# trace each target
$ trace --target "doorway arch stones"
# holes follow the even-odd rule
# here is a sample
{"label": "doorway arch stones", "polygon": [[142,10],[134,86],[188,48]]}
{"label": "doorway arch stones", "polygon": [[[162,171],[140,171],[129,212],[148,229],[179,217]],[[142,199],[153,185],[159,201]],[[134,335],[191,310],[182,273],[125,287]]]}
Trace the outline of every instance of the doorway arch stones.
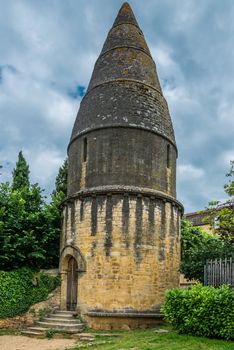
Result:
{"label": "doorway arch stones", "polygon": [[78,247],[67,245],[62,250],[60,254],[60,264],[59,269],[61,277],[61,302],[60,304],[61,310],[66,310],[67,294],[67,283],[68,265],[69,259],[72,257],[76,260],[78,268],[77,269],[78,275],[80,278],[80,273],[82,273],[86,272],[86,264],[85,260]]}

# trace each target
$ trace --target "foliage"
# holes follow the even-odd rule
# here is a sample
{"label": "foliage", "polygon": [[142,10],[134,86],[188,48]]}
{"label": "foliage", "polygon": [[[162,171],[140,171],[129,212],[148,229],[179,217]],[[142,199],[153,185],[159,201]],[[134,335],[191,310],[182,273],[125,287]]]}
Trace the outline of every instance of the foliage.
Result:
{"label": "foliage", "polygon": [[195,279],[203,282],[204,276],[204,266],[207,259],[223,258],[228,257],[234,257],[234,247],[228,242],[226,242],[216,235],[212,235],[204,231],[200,228],[195,226],[190,222],[186,220],[182,220],[181,231],[181,241],[182,247],[180,271],[184,274],[186,278],[190,279]]}
{"label": "foliage", "polygon": [[231,165],[230,171],[226,175],[229,179],[228,183],[224,185],[224,190],[228,196],[228,200],[224,203],[220,204],[220,201],[213,201],[209,203],[209,214],[205,220],[206,222],[210,223],[213,230],[217,233],[224,239],[229,242],[234,243],[234,161],[230,161]]}
{"label": "foliage", "polygon": [[226,175],[229,179],[228,183],[224,185],[224,189],[226,193],[227,193],[229,197],[234,197],[234,161],[230,161],[230,169],[228,173]]}
{"label": "foliage", "polygon": [[9,272],[3,271],[0,272],[0,318],[12,317],[23,313],[27,311],[31,305],[46,299],[49,293],[53,290],[59,285],[60,281],[58,277],[53,277],[43,273],[36,273],[31,270],[26,268],[20,269]]}
{"label": "foliage", "polygon": [[20,331],[18,329],[10,328],[1,328],[0,331],[0,336],[7,335],[12,335],[10,336],[16,335],[20,335]]}
{"label": "foliage", "polygon": [[63,164],[59,169],[58,175],[57,175],[55,183],[55,191],[52,193],[55,194],[61,192],[64,194],[64,198],[67,194],[67,188],[68,170],[68,159],[65,159]]}
{"label": "foliage", "polygon": [[18,157],[18,161],[17,161],[15,169],[14,169],[12,174],[13,178],[12,188],[15,190],[17,190],[25,188],[29,188],[30,185],[29,180],[29,167],[23,155],[22,151],[20,151]]}
{"label": "foliage", "polygon": [[234,339],[234,291],[225,285],[220,288],[208,287],[204,287],[200,284],[189,289],[174,289],[167,291],[165,303],[162,310],[168,322],[182,333],[200,336],[212,337],[228,339]]}
{"label": "foliage", "polygon": [[61,202],[64,197],[63,191],[57,192],[52,195],[51,204],[46,204],[41,188],[36,184],[29,184],[29,168],[23,156],[22,152],[20,152],[18,161],[15,169],[13,172],[13,184],[5,183],[0,183],[0,269],[9,270],[26,266],[38,268],[49,268],[58,266],[59,254],[59,241],[61,222]]}
{"label": "foliage", "polygon": [[49,268],[57,266],[58,262],[59,239],[60,229],[60,210],[57,206],[61,196],[57,195],[50,204],[46,204],[41,194],[41,190],[37,185],[33,185],[29,188],[24,187],[22,190],[15,190],[8,183],[4,184],[0,184],[0,269],[9,270],[25,266]]}
{"label": "foliage", "polygon": [[38,312],[38,317],[39,321],[41,321],[47,316],[48,316],[51,311],[49,308],[41,308],[43,309],[39,309]]}
{"label": "foliage", "polygon": [[[41,259],[43,255],[43,250],[38,248],[38,242],[41,237],[39,232],[35,231],[35,225],[39,225],[39,221],[42,219],[40,214],[41,204],[38,200],[38,195],[37,191],[41,190],[35,187],[31,190],[25,187],[20,190],[15,190],[8,184],[1,184],[0,187],[0,237],[1,241],[0,256],[0,264],[1,268],[8,269],[16,268],[27,264],[30,266],[36,265],[38,259]],[[34,194],[36,194],[36,199],[34,198]]]}
{"label": "foliage", "polygon": [[47,329],[45,335],[48,339],[52,339],[54,337],[55,331],[54,329]]}
{"label": "foliage", "polygon": [[59,240],[61,229],[61,203],[64,197],[63,193],[61,192],[51,196],[53,197],[50,203],[44,205],[43,210],[43,220],[44,225],[42,229],[46,234],[43,235],[42,245],[44,249],[45,254],[42,267],[44,268],[57,267],[59,262]]}

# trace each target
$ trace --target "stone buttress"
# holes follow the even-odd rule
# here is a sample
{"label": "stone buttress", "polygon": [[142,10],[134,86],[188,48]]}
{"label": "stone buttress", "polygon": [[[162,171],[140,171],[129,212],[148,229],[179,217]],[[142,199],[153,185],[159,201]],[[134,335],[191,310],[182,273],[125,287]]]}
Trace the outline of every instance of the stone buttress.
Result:
{"label": "stone buttress", "polygon": [[156,324],[160,306],[163,302],[165,289],[179,286],[180,239],[180,220],[183,207],[176,199],[176,166],[177,150],[173,128],[166,101],[162,93],[155,66],[142,32],[129,5],[124,3],[107,37],[100,55],[97,60],[86,94],[83,99],[74,125],[68,149],[69,164],[68,179],[68,192],[64,207],[63,231],[61,236],[60,267],[62,278],[62,299],[61,308],[78,310],[92,328],[99,329],[146,326]]}

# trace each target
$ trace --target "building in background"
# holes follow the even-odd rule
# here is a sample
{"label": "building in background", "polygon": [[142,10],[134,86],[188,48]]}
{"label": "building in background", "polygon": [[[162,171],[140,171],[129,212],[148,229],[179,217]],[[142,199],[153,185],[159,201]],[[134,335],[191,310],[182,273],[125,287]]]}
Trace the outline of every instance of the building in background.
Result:
{"label": "building in background", "polygon": [[185,214],[184,217],[187,220],[193,223],[194,226],[197,226],[208,232],[212,232],[212,229],[210,225],[205,219],[208,215],[209,216],[210,211],[208,210],[202,210],[200,211],[194,212]]}

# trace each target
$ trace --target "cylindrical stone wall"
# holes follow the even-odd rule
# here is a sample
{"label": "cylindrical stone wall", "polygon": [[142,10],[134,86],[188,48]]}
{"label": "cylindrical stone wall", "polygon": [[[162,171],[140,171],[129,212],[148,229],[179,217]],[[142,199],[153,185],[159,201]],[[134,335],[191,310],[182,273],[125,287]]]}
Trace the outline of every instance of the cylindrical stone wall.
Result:
{"label": "cylindrical stone wall", "polygon": [[[177,154],[175,146],[168,140],[154,133],[144,130],[133,128],[107,128],[105,129],[95,130],[76,139],[69,147],[68,196],[73,195],[77,192],[86,188],[90,189],[98,186],[119,185],[142,187],[160,191],[170,195],[176,198],[176,160]],[[84,158],[84,146],[88,155]]]}
{"label": "cylindrical stone wall", "polygon": [[[138,313],[151,313],[158,310],[163,301],[165,290],[179,285],[180,232],[180,218],[181,214],[178,203],[168,199],[158,198],[150,194],[116,193],[89,195],[71,200],[65,207],[64,212],[63,236],[61,246],[71,250],[69,255],[73,255],[72,251],[78,249],[83,261],[79,264],[85,264],[85,269],[78,266],[78,291],[78,307],[81,314],[93,328],[102,328],[99,318],[92,317],[97,313],[126,313],[130,311]],[[62,286],[62,307],[65,308],[66,298],[66,256],[62,256],[61,260]],[[120,328],[123,323],[119,317],[112,317],[106,323],[105,328]],[[125,319],[124,324],[132,326],[133,319]]]}

